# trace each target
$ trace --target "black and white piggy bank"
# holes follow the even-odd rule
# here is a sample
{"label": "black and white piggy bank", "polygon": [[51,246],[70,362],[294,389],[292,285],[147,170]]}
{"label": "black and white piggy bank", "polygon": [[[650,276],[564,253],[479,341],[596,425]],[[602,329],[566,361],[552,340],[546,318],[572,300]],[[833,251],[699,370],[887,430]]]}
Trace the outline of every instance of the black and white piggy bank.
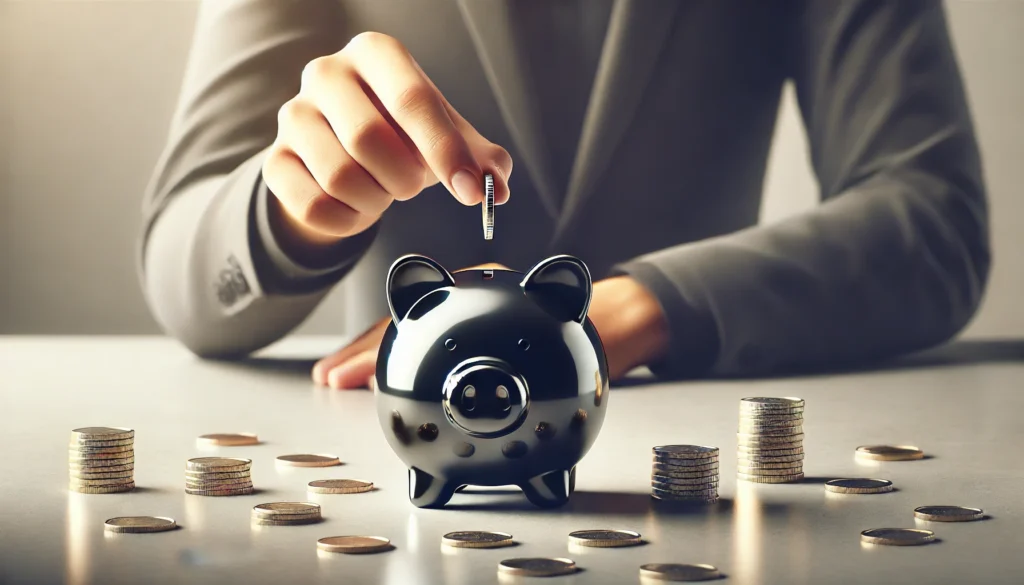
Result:
{"label": "black and white piggy bank", "polygon": [[587,314],[593,286],[586,264],[571,256],[556,256],[540,262],[526,274],[504,269],[471,269],[451,273],[427,256],[411,255],[396,260],[388,274],[387,293],[393,319],[383,337],[376,368],[375,393],[380,422],[389,443],[409,469],[409,496],[418,507],[443,507],[461,486],[518,485],[533,504],[548,508],[565,504],[574,488],[576,464],[592,446],[603,423],[609,395],[607,362],[601,341]]}

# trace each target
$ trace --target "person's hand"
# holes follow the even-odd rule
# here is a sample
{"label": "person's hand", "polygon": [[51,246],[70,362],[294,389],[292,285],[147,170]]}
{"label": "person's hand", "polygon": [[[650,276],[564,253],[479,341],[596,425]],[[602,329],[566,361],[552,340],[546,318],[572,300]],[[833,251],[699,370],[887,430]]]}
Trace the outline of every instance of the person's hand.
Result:
{"label": "person's hand", "polygon": [[[659,303],[648,290],[631,278],[623,276],[603,280],[595,283],[588,315],[600,335],[608,358],[609,375],[612,380],[618,380],[635,367],[649,363],[662,357],[668,345],[668,326]],[[390,319],[385,318],[365,332],[354,341],[337,352],[320,360],[313,368],[312,375],[315,383],[338,389],[367,388],[374,374],[379,346]],[[505,268],[499,265],[484,265],[476,268]]]}
{"label": "person's hand", "polygon": [[290,232],[286,238],[322,246],[359,233],[373,225],[394,200],[405,201],[440,181],[462,204],[473,205],[483,200],[483,172],[493,172],[496,204],[505,203],[509,196],[507,183],[513,163],[507,151],[480,135],[447,101],[400,42],[384,34],[368,32],[357,35],[339,53],[314,59],[302,70],[300,93],[279,108],[278,134],[263,163],[263,180],[276,198],[275,213],[282,215],[280,223]]}

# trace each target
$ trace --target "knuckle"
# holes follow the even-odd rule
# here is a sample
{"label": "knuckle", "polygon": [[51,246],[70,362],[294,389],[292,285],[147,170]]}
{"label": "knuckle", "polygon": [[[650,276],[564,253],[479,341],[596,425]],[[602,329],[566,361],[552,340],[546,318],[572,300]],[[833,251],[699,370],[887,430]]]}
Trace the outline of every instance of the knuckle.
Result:
{"label": "knuckle", "polygon": [[318,80],[329,75],[335,70],[336,66],[335,60],[330,56],[322,56],[309,61],[304,67],[301,74],[301,86],[305,88],[313,84]]}
{"label": "knuckle", "polygon": [[490,157],[500,169],[504,172],[506,176],[512,172],[513,162],[511,156],[507,150],[497,145],[492,145]]}
{"label": "knuckle", "polygon": [[388,134],[392,131],[389,124],[382,118],[375,118],[356,124],[349,132],[346,149],[350,148],[357,154],[372,153],[377,145],[384,143]]}
{"label": "knuckle", "polygon": [[351,187],[358,173],[363,172],[356,162],[344,162],[333,167],[324,178],[324,184],[321,185],[328,194],[342,201],[345,194]]}
{"label": "knuckle", "polygon": [[293,125],[303,118],[308,111],[309,106],[302,101],[296,98],[292,98],[284,103],[279,109],[277,117],[279,128],[281,128]]}
{"label": "knuckle", "polygon": [[345,49],[356,53],[367,51],[378,51],[384,49],[399,47],[404,48],[399,41],[393,37],[385,34],[373,31],[364,31],[354,36],[345,47]]}

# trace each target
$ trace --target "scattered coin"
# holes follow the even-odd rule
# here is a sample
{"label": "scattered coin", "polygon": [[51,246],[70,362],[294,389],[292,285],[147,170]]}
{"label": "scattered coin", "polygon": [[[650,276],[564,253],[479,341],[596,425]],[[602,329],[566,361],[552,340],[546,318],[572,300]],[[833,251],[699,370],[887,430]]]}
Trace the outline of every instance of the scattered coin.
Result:
{"label": "scattered coin", "polygon": [[330,479],[328,480],[315,480],[308,483],[307,488],[309,492],[321,494],[340,494],[363,493],[373,490],[373,482],[349,479]]}
{"label": "scattered coin", "polygon": [[718,579],[722,576],[716,567],[706,564],[673,564],[653,563],[640,566],[640,577],[669,581],[683,582],[688,581],[700,581]]}
{"label": "scattered coin", "polygon": [[197,438],[197,444],[204,447],[221,446],[242,446],[255,445],[259,443],[258,435],[252,433],[218,433],[214,434],[206,434],[202,435]]}
{"label": "scattered coin", "polygon": [[499,572],[511,575],[545,577],[569,574],[577,570],[575,562],[566,558],[512,558],[500,561],[498,568]]}
{"label": "scattered coin", "polygon": [[934,532],[927,530],[899,528],[879,528],[875,529],[871,529],[861,532],[861,541],[868,544],[903,546],[909,546],[926,544],[935,541],[935,536]]}
{"label": "scattered coin", "polygon": [[634,546],[642,543],[641,535],[637,532],[626,530],[590,530],[574,531],[569,534],[569,543],[582,546],[608,548],[613,547]]}
{"label": "scattered coin", "polygon": [[253,507],[252,512],[254,515],[267,516],[273,516],[291,514],[308,514],[321,512],[321,507],[319,504],[306,502],[274,502],[272,503],[259,504]]}
{"label": "scattered coin", "polygon": [[482,203],[482,221],[484,237],[485,240],[492,240],[495,221],[495,198],[494,179],[492,174],[486,173],[484,176],[484,200]]}
{"label": "scattered coin", "polygon": [[978,520],[984,518],[984,513],[982,509],[978,508],[942,505],[916,507],[914,513],[915,517],[921,520],[943,522],[961,522]]}
{"label": "scattered coin", "polygon": [[105,530],[116,533],[151,533],[167,531],[175,529],[177,525],[174,519],[167,517],[139,516],[133,516],[131,517],[117,517],[106,520],[104,524]]}
{"label": "scattered coin", "polygon": [[92,494],[120,493],[132,490],[136,486],[133,479],[134,463],[134,433],[132,429],[112,427],[83,427],[72,431],[69,443],[68,463],[69,467],[69,490]]}
{"label": "scattered coin", "polygon": [[198,458],[189,459],[186,464],[186,471],[203,472],[215,472],[219,473],[228,472],[247,471],[251,469],[252,462],[250,459],[238,458],[212,457],[202,457]]}
{"label": "scattered coin", "polygon": [[442,544],[453,547],[460,548],[495,548],[509,546],[515,543],[511,534],[501,532],[479,531],[459,531],[445,534],[442,538]]}
{"label": "scattered coin", "polygon": [[298,467],[323,467],[340,465],[339,457],[332,455],[304,454],[294,454],[290,455],[281,455],[276,458],[277,462],[283,465]]}
{"label": "scattered coin", "polygon": [[856,450],[856,456],[866,459],[888,461],[920,460],[924,457],[923,451],[917,447],[911,446],[869,445],[871,446],[859,446]]}
{"label": "scattered coin", "polygon": [[891,481],[883,479],[855,478],[851,479],[836,479],[825,482],[825,489],[830,492],[848,494],[874,494],[891,492],[893,489],[893,485]]}
{"label": "scattered coin", "polygon": [[389,539],[383,537],[373,536],[334,536],[321,538],[317,542],[318,549],[327,552],[354,554],[369,553],[380,552],[392,548]]}
{"label": "scattered coin", "polygon": [[72,430],[72,441],[96,441],[125,440],[134,438],[134,430],[128,428],[112,427],[84,427]]}

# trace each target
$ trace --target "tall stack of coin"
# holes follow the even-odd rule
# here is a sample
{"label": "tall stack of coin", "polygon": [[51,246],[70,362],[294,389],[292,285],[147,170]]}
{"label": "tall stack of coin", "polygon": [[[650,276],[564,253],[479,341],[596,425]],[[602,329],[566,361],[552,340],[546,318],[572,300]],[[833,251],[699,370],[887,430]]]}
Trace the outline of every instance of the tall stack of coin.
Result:
{"label": "tall stack of coin", "polygon": [[804,399],[787,397],[752,397],[741,399],[738,439],[738,460],[737,467],[738,479],[759,483],[785,483],[802,480],[804,476],[802,464],[804,457],[803,440],[804,436],[802,427],[804,407]]}
{"label": "tall stack of coin", "polygon": [[714,447],[691,445],[668,445],[653,447],[652,496],[660,500],[686,501],[706,503],[713,503],[718,500],[719,466],[719,449]]}
{"label": "tall stack of coin", "polygon": [[72,430],[69,446],[69,459],[70,489],[81,493],[96,494],[117,493],[130,491],[135,488],[133,475],[134,465],[134,430],[125,428],[99,427],[86,427]]}
{"label": "tall stack of coin", "polygon": [[253,486],[250,473],[252,460],[240,458],[210,457],[202,457],[188,460],[186,466],[186,493],[194,495],[209,496],[227,496],[253,494]]}

